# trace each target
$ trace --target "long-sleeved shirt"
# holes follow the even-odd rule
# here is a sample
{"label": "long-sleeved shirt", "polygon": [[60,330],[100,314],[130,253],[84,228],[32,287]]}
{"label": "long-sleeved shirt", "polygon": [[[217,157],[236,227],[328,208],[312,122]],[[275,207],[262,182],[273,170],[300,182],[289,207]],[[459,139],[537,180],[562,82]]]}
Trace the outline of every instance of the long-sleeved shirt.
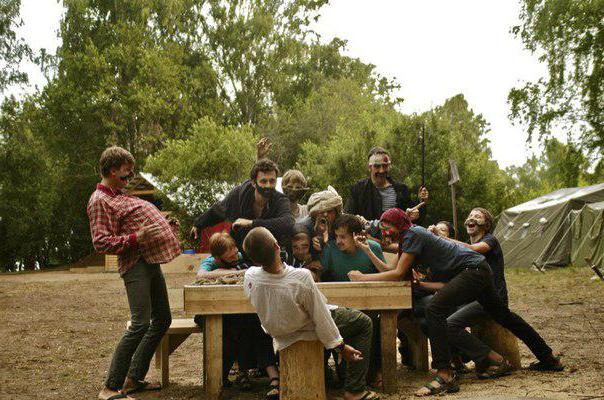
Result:
{"label": "long-sleeved shirt", "polygon": [[334,348],[343,340],[329,310],[337,307],[327,305],[325,296],[321,293],[315,283],[309,270],[284,265],[284,270],[278,274],[268,273],[260,267],[251,267],[246,271],[244,279],[244,292],[257,312],[263,328],[273,338],[275,351],[284,349],[298,341],[305,340],[320,340],[328,350]]}
{"label": "long-sleeved shirt", "polygon": [[277,192],[274,194],[262,211],[260,217],[255,218],[253,207],[255,199],[255,188],[249,180],[234,188],[223,200],[216,203],[207,211],[195,219],[194,224],[199,229],[215,225],[226,220],[233,222],[239,218],[249,219],[253,221],[251,228],[240,228],[232,231],[232,235],[240,249],[243,241],[246,235],[252,228],[261,226],[268,229],[282,245],[286,244],[294,224],[295,220],[292,214],[288,198],[281,193]]}
{"label": "long-sleeved shirt", "polygon": [[[118,254],[118,270],[121,276],[134,266],[141,256],[148,263],[152,264],[169,262],[181,253],[180,245],[172,228],[168,222],[161,214],[155,205],[136,197],[127,195],[119,189],[112,189],[99,183],[96,190],[90,197],[87,208],[93,245],[96,251],[103,254]],[[155,224],[161,226],[161,232],[155,238],[142,244],[137,241],[136,232],[144,226]]]}

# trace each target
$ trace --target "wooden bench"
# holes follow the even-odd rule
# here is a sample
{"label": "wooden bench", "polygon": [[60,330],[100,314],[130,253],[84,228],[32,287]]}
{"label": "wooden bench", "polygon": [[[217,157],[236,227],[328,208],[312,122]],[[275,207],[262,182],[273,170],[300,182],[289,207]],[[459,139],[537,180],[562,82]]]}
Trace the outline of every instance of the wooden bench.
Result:
{"label": "wooden bench", "polygon": [[280,379],[280,398],[283,400],[326,400],[325,380],[324,369],[324,345],[319,341],[299,341],[279,352],[281,370]]}
{"label": "wooden bench", "polygon": [[[192,333],[201,333],[202,331],[200,327],[195,323],[193,319],[173,319],[170,327],[162,339],[155,352],[155,366],[160,372],[160,380],[162,387],[166,388],[169,384],[169,357]],[[128,329],[132,321],[128,321],[126,326]]]}
{"label": "wooden bench", "polygon": [[[510,362],[513,367],[517,370],[521,368],[520,355],[517,338],[509,331],[490,318],[486,318],[482,322],[471,327],[471,332],[494,351],[501,355]],[[429,354],[428,339],[423,333],[412,312],[403,312],[399,317],[398,324],[398,328],[404,331],[408,341],[411,359],[411,363],[417,370],[424,371],[428,371],[430,367],[429,362]]]}
{"label": "wooden bench", "polygon": [[487,318],[479,324],[472,326],[471,329],[472,333],[493,350],[507,359],[516,370],[521,368],[520,356],[517,338],[509,331],[490,318]]}

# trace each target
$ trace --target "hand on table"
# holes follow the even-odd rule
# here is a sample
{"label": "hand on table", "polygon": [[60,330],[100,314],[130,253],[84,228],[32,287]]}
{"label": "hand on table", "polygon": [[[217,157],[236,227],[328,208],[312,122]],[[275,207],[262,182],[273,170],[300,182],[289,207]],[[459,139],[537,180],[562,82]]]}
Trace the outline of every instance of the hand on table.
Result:
{"label": "hand on table", "polygon": [[253,223],[253,220],[246,219],[242,218],[238,218],[233,224],[233,229],[246,228],[251,227]]}
{"label": "hand on table", "polygon": [[347,273],[348,277],[350,280],[351,281],[362,281],[363,279],[363,275],[360,271],[356,270],[354,270]]}

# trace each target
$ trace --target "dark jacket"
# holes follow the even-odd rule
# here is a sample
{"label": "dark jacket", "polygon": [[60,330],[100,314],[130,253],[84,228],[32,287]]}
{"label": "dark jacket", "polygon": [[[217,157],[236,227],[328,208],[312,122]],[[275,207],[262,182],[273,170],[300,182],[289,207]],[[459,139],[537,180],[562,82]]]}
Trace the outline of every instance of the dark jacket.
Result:
{"label": "dark jacket", "polygon": [[[378,190],[372,182],[370,177],[357,181],[351,188],[351,192],[345,207],[346,213],[363,216],[366,220],[379,220],[382,213],[382,198]],[[398,208],[405,210],[419,204],[411,200],[409,188],[405,184],[397,182],[388,177],[387,178],[394,188],[397,197],[396,202]],[[418,222],[422,221],[426,212],[426,206],[420,207],[420,217]]]}
{"label": "dark jacket", "polygon": [[264,208],[260,217],[255,219],[254,215],[253,206],[255,198],[255,189],[249,180],[234,188],[223,200],[216,203],[207,211],[195,219],[194,224],[198,229],[202,229],[226,220],[233,222],[239,218],[254,220],[251,228],[231,230],[231,234],[235,240],[240,250],[246,234],[253,228],[261,226],[266,228],[273,234],[280,244],[286,244],[295,221],[292,214],[288,198],[281,193],[276,192]]}

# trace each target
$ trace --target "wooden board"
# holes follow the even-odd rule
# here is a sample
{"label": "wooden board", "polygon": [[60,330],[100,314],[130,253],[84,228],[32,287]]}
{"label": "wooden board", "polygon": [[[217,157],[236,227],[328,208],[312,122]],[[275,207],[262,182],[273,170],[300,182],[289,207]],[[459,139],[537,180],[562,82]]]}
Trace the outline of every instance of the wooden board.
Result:
{"label": "wooden board", "polygon": [[165,264],[161,264],[161,268],[163,273],[196,273],[201,263],[210,254],[203,254],[200,253],[196,254],[182,254],[178,256],[173,260]]}
{"label": "wooden board", "polygon": [[[317,284],[319,288],[327,298],[329,304],[363,310],[398,310],[411,308],[411,288],[409,282],[331,282]],[[240,313],[254,313],[254,310],[244,294],[242,285],[204,285],[200,286],[184,286],[184,311],[187,316],[202,315],[235,314]]]}
{"label": "wooden board", "polygon": [[105,272],[117,272],[118,270],[118,256],[116,255],[111,255],[107,254],[106,256],[105,254]]}

